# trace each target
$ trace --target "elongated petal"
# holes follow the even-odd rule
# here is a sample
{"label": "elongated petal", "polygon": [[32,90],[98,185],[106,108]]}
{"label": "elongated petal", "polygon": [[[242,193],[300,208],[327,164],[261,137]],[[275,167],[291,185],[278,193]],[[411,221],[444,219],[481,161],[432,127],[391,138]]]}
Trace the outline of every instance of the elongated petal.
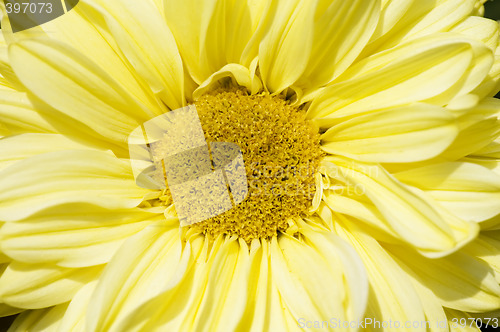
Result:
{"label": "elongated petal", "polygon": [[139,3],[133,0],[119,1],[96,1],[94,8],[106,21],[112,37],[131,65],[148,84],[153,92],[160,97],[163,102],[172,109],[176,109],[185,105],[184,94],[184,77],[182,63],[174,38],[161,14],[152,1],[143,1]]}
{"label": "elongated petal", "polygon": [[42,264],[36,265],[17,262],[11,262],[0,278],[0,298],[7,304],[17,307],[28,309],[36,309],[43,308],[63,303],[69,301],[73,296],[82,286],[98,277],[102,270],[102,266],[86,268],[76,269],[63,268],[48,264]]}
{"label": "elongated petal", "polygon": [[214,73],[229,63],[234,63],[249,66],[251,61],[257,56],[257,40],[249,44],[256,31],[267,5],[267,0],[252,1],[254,0],[241,1],[225,0],[217,1],[211,0],[202,2],[195,0],[178,1],[174,0],[168,0],[164,2],[166,19],[178,45],[183,60],[190,74],[196,83],[200,84]]}
{"label": "elongated petal", "polygon": [[9,221],[22,219],[34,213],[55,205],[75,202],[90,203],[107,208],[117,209],[134,207],[138,205],[148,190],[137,187],[131,173],[131,169],[127,162],[118,159],[109,153],[89,150],[56,151],[26,159],[7,168],[0,172],[0,220]]}
{"label": "elongated petal", "polygon": [[0,102],[2,106],[0,109],[0,124],[6,128],[9,134],[16,134],[33,132],[36,133],[51,133],[56,131],[54,127],[36,111],[24,92],[19,92],[7,87],[1,86],[0,89]]}
{"label": "elongated petal", "polygon": [[129,133],[141,123],[154,116],[154,112],[145,108],[145,106],[128,94],[121,84],[111,77],[97,65],[81,53],[65,44],[47,39],[32,39],[21,41],[10,46],[9,53],[14,70],[25,86],[42,100],[60,111],[81,122],[109,140],[124,144]]}
{"label": "elongated petal", "polygon": [[413,283],[412,283],[421,301],[424,312],[426,319],[425,323],[428,328],[427,331],[438,332],[449,332],[446,324],[440,322],[446,322],[446,314],[444,309],[439,300],[433,292],[429,289],[421,284],[413,278],[412,279]]}
{"label": "elongated petal", "polygon": [[454,116],[439,107],[425,104],[417,104],[410,106],[402,107],[357,117],[330,128],[321,138],[323,142],[322,147],[327,153],[338,154],[363,161],[382,162],[414,162],[432,158],[446,149],[454,140],[459,132],[456,125]]}
{"label": "elongated petal", "polygon": [[494,159],[500,159],[500,138],[498,138],[493,141],[484,147],[472,153],[472,157],[481,157],[479,158],[487,157],[483,159],[489,158]]}
{"label": "elongated petal", "polygon": [[500,113],[500,100],[492,98],[485,98],[482,102],[470,109],[464,111],[464,114],[459,115],[457,119],[457,125],[460,131],[455,140],[440,157],[446,160],[456,160],[461,158],[470,154],[474,154],[479,150],[483,149],[495,140],[500,135],[500,120],[498,116]]}
{"label": "elongated petal", "polygon": [[[379,18],[380,6],[380,1],[362,0],[347,1],[337,0],[333,1],[320,1],[316,10],[316,16],[314,20],[314,33],[310,57],[307,66],[296,84],[305,89],[313,89],[321,86],[331,81],[340,75],[353,63],[367,43],[375,29]],[[298,34],[296,43],[302,44],[306,42],[300,39]]]}
{"label": "elongated petal", "polygon": [[[225,0],[219,0],[214,2],[213,12],[205,16],[201,22],[200,49],[200,65],[206,73],[214,73],[227,64],[234,63],[249,67],[251,62],[257,55],[258,38],[255,38],[255,34],[268,5],[269,0],[247,0],[243,1]],[[256,39],[252,43],[252,38]]]}
{"label": "elongated petal", "polygon": [[24,311],[24,309],[13,307],[3,303],[0,303],[0,317],[2,317],[14,315]]}
{"label": "elongated petal", "polygon": [[500,308],[500,287],[491,268],[487,264],[476,258],[460,251],[446,257],[437,259],[428,259],[416,253],[401,247],[387,245],[386,247],[389,251],[406,265],[405,272],[410,273],[424,285],[433,291],[439,299],[443,306],[462,311],[477,312],[483,312],[496,310]]}
{"label": "elongated petal", "polygon": [[25,134],[7,137],[0,139],[0,151],[2,151],[0,158],[0,170],[1,170],[19,161],[35,155],[51,152],[75,149],[92,149],[85,145],[69,139],[62,135],[58,134],[26,133],[28,134]]}
{"label": "elongated petal", "polygon": [[[20,91],[24,91],[25,89],[19,81],[14,73],[12,68],[9,63],[8,54],[8,46],[6,42],[4,37],[4,33],[0,33],[0,74],[2,77],[1,81],[2,88],[6,88],[15,90]],[[2,32],[6,31],[2,28]]]}
{"label": "elongated petal", "polygon": [[332,168],[332,172],[338,172],[334,176],[352,186],[359,186],[363,189],[360,195],[365,195],[379,210],[388,226],[399,235],[400,239],[417,248],[422,254],[430,256],[440,256],[455,250],[462,245],[473,238],[477,233],[478,227],[475,223],[463,221],[457,218],[449,218],[442,214],[447,211],[441,211],[426,197],[410,187],[403,184],[390,175],[380,166],[349,162],[349,160],[331,157],[327,159],[336,164],[336,167],[325,165]]}
{"label": "elongated petal", "polygon": [[237,331],[250,331],[254,332],[267,330],[274,331],[286,330],[286,322],[284,316],[284,311],[280,301],[280,297],[275,285],[272,280],[272,272],[270,267],[269,254],[269,243],[265,240],[262,244],[260,241],[253,240],[250,250],[250,267],[249,272],[247,306],[242,318],[237,327]]}
{"label": "elongated petal", "polygon": [[499,43],[499,24],[493,20],[481,17],[475,16],[470,16],[455,26],[450,31],[459,33],[471,38],[473,38],[484,43],[494,51],[495,51]]}
{"label": "elongated petal", "polygon": [[45,332],[49,332],[56,331],[59,327],[67,307],[67,303],[50,308],[26,311],[20,314],[9,328],[8,332],[30,331]]}
{"label": "elongated petal", "polygon": [[259,59],[261,76],[267,89],[272,92],[280,92],[294,83],[302,74],[306,68],[311,54],[312,42],[314,34],[314,18],[318,1],[281,0],[273,2],[272,17],[272,21],[268,32],[260,43],[259,52]]}
{"label": "elongated petal", "polygon": [[[404,1],[388,1],[391,2],[397,2],[403,9],[405,13],[398,13],[391,23],[384,27],[376,34],[373,42],[368,47],[364,54],[372,54],[379,51],[390,48],[402,42],[415,39],[424,36],[438,33],[448,31],[461,21],[468,17],[475,9],[476,0],[421,0],[412,2],[410,6]],[[395,12],[392,9],[389,13]],[[392,23],[397,19],[396,24]]]}
{"label": "elongated petal", "polygon": [[398,173],[395,176],[401,181],[427,191],[437,201],[462,219],[479,222],[490,218],[500,213],[500,176],[484,167],[473,163],[457,162],[447,162],[422,167]]}
{"label": "elongated petal", "polygon": [[476,87],[486,76],[491,67],[493,60],[492,51],[482,44],[471,40],[456,38],[451,38],[444,35],[436,35],[416,40],[377,54],[363,60],[354,65],[339,78],[337,83],[326,88],[312,103],[308,114],[309,118],[324,118],[324,127],[336,123],[339,118],[346,117],[379,109],[428,100],[437,105],[444,105],[457,96],[464,95]]}
{"label": "elongated petal", "polygon": [[[353,217],[358,222],[365,223],[363,225],[371,230],[370,234],[376,239],[390,241],[389,238],[398,239],[398,234],[390,227],[381,213],[373,203],[368,200],[356,200],[360,198],[360,196],[355,194],[353,195],[342,195],[337,193],[333,190],[325,190],[323,200],[332,211]],[[346,186],[342,189],[346,190]]]}
{"label": "elongated petal", "polygon": [[57,332],[64,332],[68,331],[77,332],[85,332],[85,315],[88,309],[89,301],[97,283],[97,281],[93,281],[88,283],[79,290],[74,296],[68,306],[60,322]]}
{"label": "elongated petal", "polygon": [[[333,312],[339,321],[355,321],[361,318],[364,313],[367,293],[366,282],[363,266],[354,252],[334,235],[330,233],[316,233],[312,231],[305,232],[306,242],[302,242],[287,236],[282,236],[279,240],[273,239],[271,246],[271,259],[273,276],[284,303],[295,318],[303,318],[313,321],[321,321],[330,319]],[[353,270],[349,271],[348,264],[349,261]],[[304,265],[310,268],[304,269]]]}
{"label": "elongated petal", "polygon": [[[80,1],[79,5],[60,17],[33,28],[12,34],[8,26],[2,30],[8,45],[26,39],[30,39],[43,37],[51,39],[64,44],[76,50],[87,57],[111,77],[121,84],[128,94],[136,98],[150,110],[161,113],[160,105],[154,99],[153,92],[144,88],[144,83],[140,77],[133,71],[125,59],[121,57],[117,43],[109,37],[109,31],[99,30],[102,24],[101,20],[96,17],[87,17],[88,13],[83,10],[84,6],[84,2]],[[10,75],[8,81],[12,81]],[[24,86],[21,90],[25,90]]]}
{"label": "elongated petal", "polygon": [[380,18],[377,24],[376,29],[371,38],[372,43],[379,38],[384,35],[394,27],[404,15],[406,15],[409,9],[416,0],[381,0],[381,7]]}
{"label": "elongated petal", "polygon": [[324,231],[317,229],[302,227],[301,232],[304,236],[307,244],[324,255],[325,259],[331,264],[336,263],[336,266],[342,266],[345,279],[344,283],[347,301],[344,305],[347,317],[352,321],[359,321],[364,316],[368,299],[368,278],[366,273],[365,267],[355,249],[342,239],[328,231]]}
{"label": "elongated petal", "polygon": [[91,299],[87,319],[87,323],[89,331],[112,331],[116,329],[116,324],[130,313],[133,309],[152,298],[165,289],[172,287],[182,279],[190,259],[190,251],[188,246],[183,252],[178,230],[164,226],[158,225],[149,227],[132,237],[123,245],[114,258],[107,266]]}
{"label": "elongated petal", "polygon": [[200,331],[210,331],[222,329],[226,327],[230,330],[234,330],[239,325],[248,303],[247,301],[248,291],[250,262],[248,248],[243,240],[234,240],[232,241],[227,241],[218,254],[214,261],[209,277],[204,296],[200,304],[199,311],[194,321],[193,330]]}
{"label": "elongated petal", "polygon": [[[465,312],[460,311],[447,308],[445,310],[448,319],[449,331],[452,332],[479,332],[481,331],[477,326],[473,317],[469,314]],[[491,325],[495,324],[493,320]]]}
{"label": "elongated petal", "polygon": [[[365,267],[369,283],[369,293],[366,317],[374,320],[385,321],[394,320],[397,316],[399,321],[420,321],[424,320],[424,314],[421,302],[410,280],[404,272],[375,240],[369,236],[359,231],[356,227],[352,226],[348,228],[344,225],[336,224],[336,233],[351,245],[352,245],[360,257]],[[416,328],[417,331],[425,331],[425,327]]]}
{"label": "elongated petal", "polygon": [[477,239],[476,239],[462,249],[464,252],[474,257],[477,257],[488,263],[493,270],[496,278],[500,284],[500,236],[500,231],[495,230],[493,231],[485,231],[481,232]]}
{"label": "elongated petal", "polygon": [[18,222],[8,223],[0,229],[0,249],[9,256],[18,261],[29,263],[38,263],[51,262],[60,266],[71,267],[83,267],[107,263],[125,240],[150,224],[166,219],[163,214],[155,214],[144,212],[139,209],[117,210],[108,210],[96,206],[79,204],[70,204],[47,209]]}

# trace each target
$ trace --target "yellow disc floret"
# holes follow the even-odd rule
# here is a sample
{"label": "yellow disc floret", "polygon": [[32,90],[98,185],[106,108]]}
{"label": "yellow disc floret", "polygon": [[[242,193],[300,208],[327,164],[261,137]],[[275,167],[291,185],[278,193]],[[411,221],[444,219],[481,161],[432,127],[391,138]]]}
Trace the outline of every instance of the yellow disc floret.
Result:
{"label": "yellow disc floret", "polygon": [[284,232],[290,225],[292,219],[308,210],[315,191],[314,173],[323,154],[320,148],[318,130],[310,122],[305,120],[305,111],[291,105],[280,96],[271,96],[265,93],[258,95],[248,95],[244,90],[219,90],[203,96],[195,103],[207,141],[212,142],[234,142],[241,148],[245,164],[249,189],[247,198],[234,208],[222,214],[191,226],[211,237],[221,234],[236,235],[243,238],[248,242],[256,238],[270,238],[280,231]]}

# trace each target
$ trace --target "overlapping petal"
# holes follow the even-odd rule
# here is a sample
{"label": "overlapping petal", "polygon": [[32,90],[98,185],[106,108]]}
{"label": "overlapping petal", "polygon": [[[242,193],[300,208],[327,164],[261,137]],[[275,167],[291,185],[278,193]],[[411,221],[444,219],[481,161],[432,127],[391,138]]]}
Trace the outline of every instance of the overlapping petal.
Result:
{"label": "overlapping petal", "polygon": [[250,41],[256,32],[262,16],[268,5],[268,1],[264,0],[253,1],[213,0],[200,2],[195,0],[180,1],[168,0],[164,4],[164,11],[167,23],[173,33],[182,56],[183,61],[195,82],[200,84],[213,74],[224,66],[231,63],[240,64],[248,67],[257,54],[258,40]]}
{"label": "overlapping petal", "polygon": [[384,16],[397,14],[384,25],[385,20],[381,20],[382,26],[374,36],[372,42],[365,51],[365,54],[372,54],[392,47],[403,42],[415,39],[424,36],[448,31],[458,23],[468,18],[475,10],[476,0],[398,0],[394,1],[386,1],[385,11]]}
{"label": "overlapping petal", "polygon": [[7,135],[13,135],[23,133],[36,133],[38,132],[53,133],[57,130],[44,118],[37,111],[33,106],[26,94],[26,93],[17,91],[9,87],[4,86],[0,86],[0,101],[2,105],[0,109],[0,124],[4,129],[0,128],[0,133]]}
{"label": "overlapping petal", "polygon": [[470,40],[450,37],[445,35],[435,35],[415,40],[369,57],[353,65],[330,86],[326,88],[314,99],[308,112],[308,118],[317,119],[321,126],[326,128],[352,116],[366,113],[390,107],[409,104],[414,102],[423,101],[440,106],[447,104],[453,99],[466,94],[478,86],[487,75],[493,63],[493,56],[490,49],[480,43]]}
{"label": "overlapping petal", "polygon": [[59,134],[35,133],[27,133],[25,134],[5,137],[0,139],[0,151],[2,151],[0,158],[0,170],[12,165],[17,162],[33,156],[49,152],[60,151],[75,149],[93,149],[87,145],[79,143],[64,136]]}
{"label": "overlapping petal", "polygon": [[259,52],[260,71],[264,82],[268,90],[277,93],[294,84],[302,88],[315,89],[331,81],[349,67],[359,55],[371,36],[377,24],[380,8],[380,1],[355,0],[348,3],[344,1],[277,1],[269,12],[272,17],[272,21],[269,25],[269,32],[261,41]]}
{"label": "overlapping petal", "polygon": [[27,264],[14,261],[10,263],[0,278],[0,297],[4,303],[13,306],[26,309],[37,309],[44,308],[70,301],[77,291],[84,285],[98,278],[102,270],[102,266],[97,266],[85,268],[64,268],[49,264]]}
{"label": "overlapping petal", "polygon": [[59,328],[61,320],[65,313],[68,304],[62,304],[49,308],[26,311],[20,314],[8,330],[8,332],[29,331],[48,332],[55,331]]}
{"label": "overlapping petal", "polygon": [[[107,266],[91,299],[86,323],[89,331],[120,331],[119,324],[130,315],[133,310],[165,290],[173,287],[185,278],[186,271],[192,263],[191,253],[189,243],[184,249],[179,237],[179,232],[175,227],[158,224],[147,228],[129,239]],[[182,310],[184,306],[175,306],[170,310]],[[135,325],[141,325],[148,322],[136,320]],[[177,298],[178,305],[187,299]],[[129,330],[134,330],[134,326],[130,323]]]}
{"label": "overlapping petal", "polygon": [[[451,215],[445,210],[435,204],[421,192],[400,182],[378,165],[355,162],[337,157],[325,157],[331,164],[325,163],[326,174],[339,182],[349,187],[353,187],[352,196],[358,196],[362,199],[368,199],[378,210],[379,214],[373,214],[369,219],[374,226],[381,221],[386,225],[378,227],[380,231],[387,227],[397,234],[399,239],[414,247],[421,253],[430,257],[443,256],[449,254],[475,237],[478,231],[478,227],[475,223],[462,220]],[[336,211],[336,206],[332,203],[330,207]],[[341,208],[342,213],[348,212]]]}
{"label": "overlapping petal", "polygon": [[406,272],[412,275],[427,288],[431,289],[438,298],[443,306],[462,311],[471,312],[486,312],[500,309],[500,287],[492,269],[488,264],[464,252],[460,251],[439,259],[428,259],[412,251],[401,247],[385,245],[386,249],[399,260],[401,261]]}
{"label": "overlapping petal", "polygon": [[[89,4],[93,10],[91,16],[101,16],[106,23],[110,34],[109,39],[117,43],[119,49],[139,76],[147,82],[154,94],[158,96],[170,109],[176,109],[185,105],[184,92],[184,77],[182,61],[173,36],[168,27],[162,15],[151,1],[138,2],[133,0],[119,1],[112,1],[94,1]],[[100,31],[106,28],[101,27]]]}
{"label": "overlapping petal", "polygon": [[0,172],[0,220],[6,221],[19,220],[44,209],[52,206],[69,203],[91,203],[105,208],[116,209],[131,208],[137,206],[149,191],[136,186],[128,163],[118,159],[108,152],[85,150],[69,150],[49,153],[32,157],[8,167]]}
{"label": "overlapping petal", "polygon": [[414,186],[424,190],[437,201],[454,214],[465,220],[480,222],[493,217],[500,213],[500,175],[496,174],[485,167],[473,163],[461,162],[447,162],[415,168],[395,174],[398,179],[403,182]]}
{"label": "overlapping petal", "polygon": [[158,109],[148,108],[127,91],[119,81],[112,77],[90,59],[75,49],[61,42],[49,39],[30,39],[20,41],[10,46],[9,51],[11,62],[17,76],[37,97],[66,115],[80,122],[104,138],[117,144],[125,144],[128,134],[141,123],[160,113]]}
{"label": "overlapping petal", "polygon": [[330,154],[341,155],[363,161],[390,163],[403,162],[403,163],[420,161],[432,158],[444,151],[455,139],[458,134],[458,129],[455,118],[452,114],[437,106],[426,104],[416,104],[355,117],[332,127],[321,136],[323,149]]}
{"label": "overlapping petal", "polygon": [[[367,311],[365,317],[382,321],[397,320],[402,324],[407,321],[411,322],[416,321],[420,322],[424,320],[424,313],[423,308],[417,293],[410,280],[405,273],[382,247],[375,240],[365,233],[360,232],[359,228],[353,225],[348,226],[337,222],[335,230],[338,234],[354,248],[360,257],[366,269],[369,283],[369,293],[367,307]],[[426,331],[425,327],[415,327],[414,331]]]}
{"label": "overlapping petal", "polygon": [[[325,321],[334,318],[341,322],[350,322],[360,320],[364,314],[366,301],[368,293],[366,277],[364,267],[356,253],[340,239],[330,232],[305,229],[303,234],[305,238],[303,242],[286,235],[272,241],[271,246],[271,264],[273,277],[284,304],[296,318],[302,318],[308,321]],[[356,330],[356,327],[349,326],[346,330]]]}
{"label": "overlapping petal", "polygon": [[71,267],[83,267],[107,263],[126,239],[147,226],[165,219],[164,215],[145,212],[140,209],[110,210],[96,206],[81,204],[70,204],[57,206],[39,212],[23,220],[5,224],[0,230],[0,250],[16,261],[35,264],[51,262],[60,266]]}

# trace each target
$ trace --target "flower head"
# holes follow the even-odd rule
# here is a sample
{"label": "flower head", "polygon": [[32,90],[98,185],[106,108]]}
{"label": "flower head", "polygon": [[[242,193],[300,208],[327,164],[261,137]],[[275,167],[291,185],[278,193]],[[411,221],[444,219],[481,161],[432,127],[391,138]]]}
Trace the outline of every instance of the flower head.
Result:
{"label": "flower head", "polygon": [[[0,66],[0,225],[0,315],[19,314],[11,331],[273,331],[309,329],[342,330],[374,329],[451,330],[462,319],[492,317],[500,310],[500,218],[500,101],[492,97],[500,90],[499,23],[482,17],[482,0],[313,0],[243,1],[221,0],[82,0],[68,13],[34,28],[13,33],[8,15],[3,15]],[[241,149],[249,191],[240,203],[232,191],[233,208],[191,225],[181,225],[176,209],[174,183],[156,190],[138,184],[129,156],[129,135],[145,123],[188,105],[195,105],[207,143],[231,142]],[[147,146],[151,180],[164,180],[168,135]],[[208,193],[227,189],[205,184]],[[192,203],[199,197],[188,192]]]}

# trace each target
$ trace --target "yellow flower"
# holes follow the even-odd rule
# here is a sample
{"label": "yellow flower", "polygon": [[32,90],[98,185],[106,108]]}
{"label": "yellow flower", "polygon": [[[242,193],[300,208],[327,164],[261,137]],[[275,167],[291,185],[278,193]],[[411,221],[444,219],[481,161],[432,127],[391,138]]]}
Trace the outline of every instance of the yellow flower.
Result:
{"label": "yellow flower", "polygon": [[[500,306],[500,101],[492,97],[500,90],[499,23],[481,17],[483,1],[471,0],[247,0],[83,0],[69,13],[33,29],[12,33],[8,16],[3,15],[0,61],[0,259],[0,314],[4,316],[20,313],[10,331],[288,331],[309,329],[446,331],[469,328],[472,316],[497,325]],[[196,105],[208,140],[236,142],[242,149],[248,177],[253,170],[250,160],[284,169],[313,164],[315,172],[302,177],[293,172],[272,179],[301,185],[315,183],[314,196],[257,195],[252,187],[247,200],[225,214],[181,228],[168,190],[145,189],[137,185],[130,164],[127,140],[131,132],[146,121],[190,104]]]}

